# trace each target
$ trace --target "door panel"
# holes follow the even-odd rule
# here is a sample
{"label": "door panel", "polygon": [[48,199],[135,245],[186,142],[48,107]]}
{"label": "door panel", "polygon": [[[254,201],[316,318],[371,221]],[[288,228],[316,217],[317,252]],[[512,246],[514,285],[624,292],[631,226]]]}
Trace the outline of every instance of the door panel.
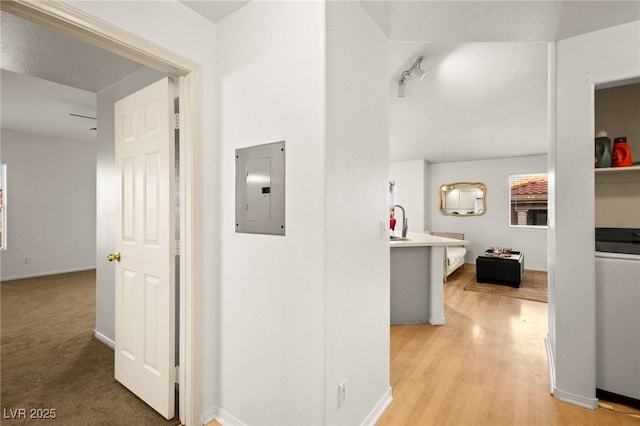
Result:
{"label": "door panel", "polygon": [[116,266],[116,327],[115,378],[166,418],[174,418],[175,380],[175,285],[173,192],[174,188],[174,156],[173,101],[173,84],[167,77],[115,103],[115,159],[118,178],[117,188],[119,192],[116,219],[116,250],[122,255]]}

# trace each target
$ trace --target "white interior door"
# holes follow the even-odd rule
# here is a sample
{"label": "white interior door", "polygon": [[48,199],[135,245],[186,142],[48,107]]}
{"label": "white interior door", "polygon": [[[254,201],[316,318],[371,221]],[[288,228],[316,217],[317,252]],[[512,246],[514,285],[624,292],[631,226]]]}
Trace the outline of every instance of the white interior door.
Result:
{"label": "white interior door", "polygon": [[173,83],[169,78],[165,78],[115,103],[115,159],[117,178],[116,233],[116,252],[120,255],[116,262],[115,341],[115,378],[166,418],[174,418],[175,396],[175,328],[174,197],[174,154]]}

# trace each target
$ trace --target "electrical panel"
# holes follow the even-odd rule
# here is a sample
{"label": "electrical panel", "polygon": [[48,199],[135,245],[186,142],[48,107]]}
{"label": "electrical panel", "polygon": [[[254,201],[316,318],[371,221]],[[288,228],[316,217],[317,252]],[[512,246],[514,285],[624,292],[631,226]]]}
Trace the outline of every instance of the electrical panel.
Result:
{"label": "electrical panel", "polygon": [[270,234],[275,235],[285,235],[285,141],[271,143],[238,149],[236,149],[236,232],[241,233]]}

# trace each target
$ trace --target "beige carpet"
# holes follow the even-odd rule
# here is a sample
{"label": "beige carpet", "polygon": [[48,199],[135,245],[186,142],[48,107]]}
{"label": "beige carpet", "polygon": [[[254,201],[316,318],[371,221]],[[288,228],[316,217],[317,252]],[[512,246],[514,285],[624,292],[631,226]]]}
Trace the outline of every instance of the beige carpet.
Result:
{"label": "beige carpet", "polygon": [[[113,373],[114,351],[92,337],[95,323],[95,270],[47,277],[1,282],[1,402],[3,414],[2,425],[115,425],[177,425],[179,420],[166,420],[116,381]],[[29,411],[33,409],[55,410],[55,420],[29,419],[30,414],[42,415],[48,411]],[[27,419],[11,418],[19,409],[26,409]]]}
{"label": "beige carpet", "polygon": [[523,278],[519,288],[512,288],[509,284],[489,283],[476,283],[475,265],[469,264],[465,264],[464,269],[473,270],[473,273],[466,276],[467,282],[464,287],[465,290],[492,294],[547,303],[547,298],[548,294],[547,287],[547,273],[543,271],[525,270]]}

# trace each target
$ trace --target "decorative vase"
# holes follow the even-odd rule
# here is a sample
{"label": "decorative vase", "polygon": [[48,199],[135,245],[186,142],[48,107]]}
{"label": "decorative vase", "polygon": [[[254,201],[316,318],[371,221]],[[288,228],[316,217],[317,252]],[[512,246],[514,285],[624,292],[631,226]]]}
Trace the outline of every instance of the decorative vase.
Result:
{"label": "decorative vase", "polygon": [[596,135],[595,144],[595,168],[606,168],[611,166],[611,140],[607,136],[607,132],[600,132]]}

